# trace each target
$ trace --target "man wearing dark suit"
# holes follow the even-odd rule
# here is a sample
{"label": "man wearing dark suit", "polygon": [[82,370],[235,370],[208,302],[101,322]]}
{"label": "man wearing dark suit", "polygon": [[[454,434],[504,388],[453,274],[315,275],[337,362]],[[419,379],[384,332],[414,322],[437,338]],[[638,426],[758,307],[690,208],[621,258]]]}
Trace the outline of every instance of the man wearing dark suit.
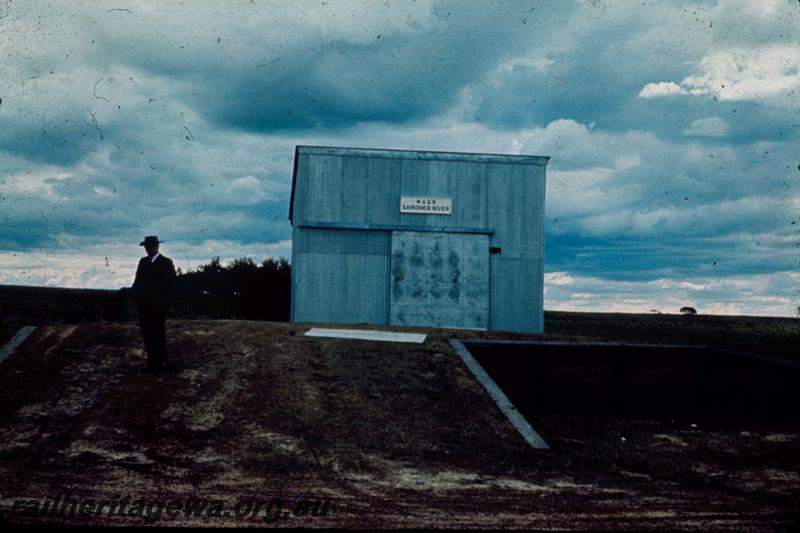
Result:
{"label": "man wearing dark suit", "polygon": [[139,244],[145,247],[147,256],[140,259],[133,284],[133,290],[138,302],[139,324],[147,352],[148,363],[144,371],[153,372],[158,372],[163,370],[167,354],[165,323],[167,311],[170,307],[176,273],[173,261],[159,253],[159,241],[157,236],[148,236]]}

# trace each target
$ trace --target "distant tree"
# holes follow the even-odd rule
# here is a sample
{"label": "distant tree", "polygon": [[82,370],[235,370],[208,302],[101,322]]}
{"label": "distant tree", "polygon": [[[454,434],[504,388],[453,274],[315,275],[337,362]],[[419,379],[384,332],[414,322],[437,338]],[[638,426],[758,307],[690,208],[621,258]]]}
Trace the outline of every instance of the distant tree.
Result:
{"label": "distant tree", "polygon": [[220,263],[220,259],[218,255],[212,258],[210,263],[203,265],[199,266],[197,270],[200,272],[210,274],[217,274],[221,273],[223,268]]}
{"label": "distant tree", "polygon": [[685,306],[680,308],[680,313],[684,315],[695,315],[697,314],[697,310],[693,307],[687,306]]}

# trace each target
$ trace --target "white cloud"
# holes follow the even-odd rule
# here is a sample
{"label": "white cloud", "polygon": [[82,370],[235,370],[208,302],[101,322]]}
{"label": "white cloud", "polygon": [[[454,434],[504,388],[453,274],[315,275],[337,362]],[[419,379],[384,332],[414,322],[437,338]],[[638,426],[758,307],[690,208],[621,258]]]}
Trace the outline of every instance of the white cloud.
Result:
{"label": "white cloud", "polygon": [[791,45],[774,44],[751,48],[740,47],[711,52],[703,56],[697,65],[697,73],[686,77],[678,84],[671,82],[648,83],[640,91],[639,98],[657,98],[672,95],[709,95],[721,101],[731,101],[752,100],[782,107],[797,107],[800,96],[800,45]]}
{"label": "white cloud", "polygon": [[[800,46],[772,45],[752,49],[742,48],[716,52],[705,56],[699,63],[699,73],[685,78],[680,84],[693,94],[708,94],[717,96],[721,100],[763,100],[797,106],[800,99],[800,73]],[[791,95],[795,96],[789,100],[780,99]]]}
{"label": "white cloud", "polygon": [[56,201],[60,199],[54,190],[52,183],[72,177],[73,173],[66,169],[51,165],[44,165],[37,167],[30,167],[26,171],[6,176],[4,182],[0,182],[0,193],[13,194],[18,193],[37,194],[41,197]]}
{"label": "white cloud", "polygon": [[244,205],[250,205],[258,203],[266,199],[268,195],[264,189],[260,180],[254,176],[249,175],[232,180],[229,184],[226,190],[228,198],[232,203]]}
{"label": "white cloud", "polygon": [[537,53],[531,55],[509,58],[499,64],[494,71],[489,75],[493,82],[498,83],[501,79],[497,76],[502,72],[506,73],[520,67],[530,68],[538,72],[545,72],[547,68],[555,63],[555,60]]}
{"label": "white cloud", "polygon": [[105,197],[113,196],[114,194],[113,190],[106,188],[108,187],[98,186],[94,186],[93,189],[95,193],[99,196],[107,196]]}
{"label": "white cloud", "polygon": [[138,260],[135,246],[132,246],[121,255],[119,252],[111,253],[107,249],[105,254],[72,253],[68,251],[49,251],[7,253],[0,255],[0,283],[5,284],[84,288],[117,288],[131,285]]}
{"label": "white cloud", "polygon": [[730,131],[729,125],[721,118],[717,116],[714,116],[693,120],[689,127],[683,131],[683,135],[687,136],[710,137],[724,137],[728,135]]}
{"label": "white cloud", "polygon": [[716,42],[721,46],[742,45],[762,46],[768,43],[780,43],[789,44],[796,43],[800,24],[800,12],[797,8],[797,2],[789,0],[718,0],[708,14],[706,20],[713,25],[712,31]]}
{"label": "white cloud", "polygon": [[545,273],[545,309],[569,311],[648,313],[653,308],[665,313],[677,314],[682,306],[688,305],[696,308],[700,313],[717,314],[781,316],[792,317],[797,314],[797,299],[789,295],[800,281],[800,275],[793,272],[777,272],[772,274],[740,275],[710,278],[704,277],[694,277],[686,279],[658,279],[647,281],[618,281],[590,276],[583,276],[560,271]]}
{"label": "white cloud", "polygon": [[674,82],[660,82],[656,83],[647,83],[639,92],[638,96],[642,98],[655,98],[672,95],[688,94],[688,91]]}
{"label": "white cloud", "polygon": [[[58,250],[41,250],[0,254],[0,284],[30,285],[60,287],[116,289],[131,285],[142,249],[137,246],[138,241],[127,244],[89,244],[66,238]],[[229,240],[209,240],[191,243],[166,240],[160,250],[173,260],[177,268],[187,271],[209,262],[212,257],[218,256],[223,264],[242,257],[251,257],[257,264],[268,258],[291,257],[291,240],[243,245]],[[64,249],[70,244],[80,251],[75,252]]]}

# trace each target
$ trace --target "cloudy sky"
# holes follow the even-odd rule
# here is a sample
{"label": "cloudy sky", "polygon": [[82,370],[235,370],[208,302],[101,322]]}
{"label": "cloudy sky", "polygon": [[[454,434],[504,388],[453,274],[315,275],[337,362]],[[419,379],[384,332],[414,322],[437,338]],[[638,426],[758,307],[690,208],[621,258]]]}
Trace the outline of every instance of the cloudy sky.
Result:
{"label": "cloudy sky", "polygon": [[550,309],[676,312],[684,304],[709,313],[796,316],[800,290],[800,4],[797,0],[652,1],[333,1],[66,1],[1,0],[0,17],[0,283],[109,288],[130,285],[143,234],[157,233],[165,242],[161,249],[185,270],[212,259],[288,257],[291,245],[287,213],[294,145],[303,144],[547,155],[545,308]]}

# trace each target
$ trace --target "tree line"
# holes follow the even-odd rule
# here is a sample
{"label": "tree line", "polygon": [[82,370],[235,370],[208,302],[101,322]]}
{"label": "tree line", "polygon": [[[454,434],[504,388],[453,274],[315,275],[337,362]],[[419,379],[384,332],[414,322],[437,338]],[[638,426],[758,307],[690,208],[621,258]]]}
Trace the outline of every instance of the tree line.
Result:
{"label": "tree line", "polygon": [[288,321],[290,312],[291,266],[286,258],[268,259],[257,265],[250,257],[236,259],[227,265],[221,264],[219,257],[213,257],[211,262],[185,272],[178,268],[175,289],[174,308],[180,316],[188,317],[227,318],[278,321]]}

